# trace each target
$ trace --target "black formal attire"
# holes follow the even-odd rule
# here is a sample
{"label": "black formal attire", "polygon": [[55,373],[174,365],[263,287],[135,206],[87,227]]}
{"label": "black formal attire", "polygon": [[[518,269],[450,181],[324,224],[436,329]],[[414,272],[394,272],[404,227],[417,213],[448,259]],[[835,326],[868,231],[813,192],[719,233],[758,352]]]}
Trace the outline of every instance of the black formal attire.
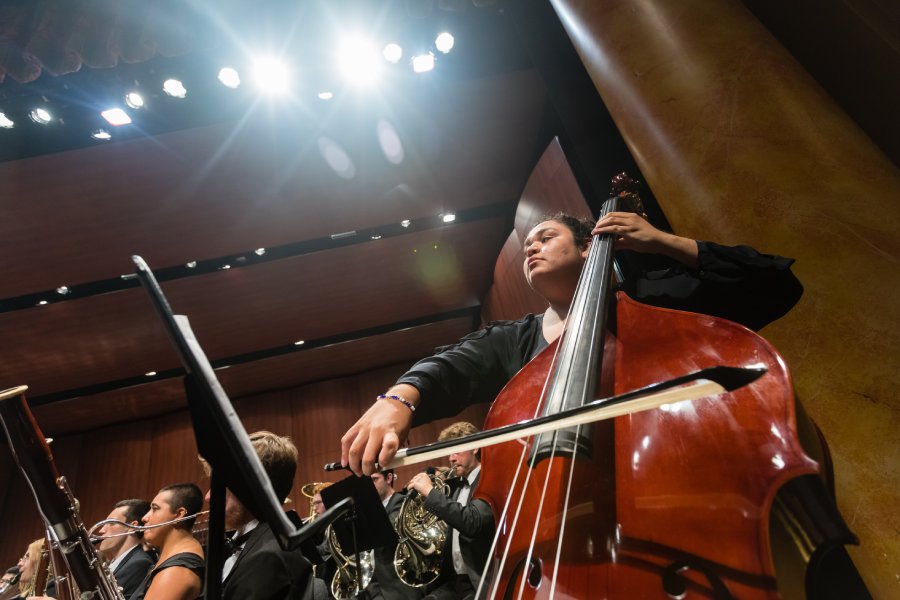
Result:
{"label": "black formal attire", "polygon": [[[430,590],[425,599],[460,599],[473,597],[487,563],[495,533],[495,525],[493,513],[488,503],[474,497],[480,476],[480,471],[470,485],[470,492],[466,503],[462,504],[458,499],[462,490],[462,483],[455,485],[450,498],[440,490],[434,488],[426,498],[424,508],[448,524],[447,536],[443,552],[443,563],[441,577]],[[460,552],[466,573],[457,573],[454,567],[452,557],[454,530],[458,531]]]}
{"label": "black formal attire", "polygon": [[122,590],[123,595],[126,599],[131,597],[141,584],[149,572],[153,567],[155,561],[139,544],[128,551],[126,555],[122,560],[115,568],[113,574],[118,585]]}
{"label": "black formal attire", "polygon": [[223,591],[225,600],[304,600],[312,596],[312,571],[310,563],[304,558],[300,550],[286,551],[281,548],[269,525],[261,522],[248,534],[246,540],[236,541],[239,548],[236,561],[224,581]]}
{"label": "black formal attire", "polygon": [[167,568],[179,566],[189,569],[197,575],[203,583],[204,579],[205,567],[205,561],[199,556],[193,553],[186,552],[173,555],[165,561],[151,570],[147,575],[133,595],[128,600],[143,600],[156,574]]}
{"label": "black formal attire", "polygon": [[[698,242],[698,268],[693,270],[681,265],[662,270],[643,273],[626,281],[623,289],[630,296],[646,304],[713,315],[735,321],[752,328],[759,328],[788,311],[802,295],[802,287],[790,271],[793,259],[761,254],[746,246],[728,247],[709,242]],[[455,415],[471,404],[493,401],[504,385],[529,361],[547,345],[542,333],[542,315],[536,316],[530,314],[517,321],[498,321],[462,338],[458,344],[438,348],[434,356],[421,360],[396,382],[416,386],[424,399],[415,412],[413,424],[416,425]]]}
{"label": "black formal attire", "polygon": [[[424,594],[423,590],[405,584],[398,576],[394,567],[394,556],[397,543],[374,549],[374,575],[372,580],[366,588],[364,597],[368,600],[404,600],[421,598]],[[385,509],[392,524],[396,519],[406,495],[402,493],[394,493],[388,500]]]}

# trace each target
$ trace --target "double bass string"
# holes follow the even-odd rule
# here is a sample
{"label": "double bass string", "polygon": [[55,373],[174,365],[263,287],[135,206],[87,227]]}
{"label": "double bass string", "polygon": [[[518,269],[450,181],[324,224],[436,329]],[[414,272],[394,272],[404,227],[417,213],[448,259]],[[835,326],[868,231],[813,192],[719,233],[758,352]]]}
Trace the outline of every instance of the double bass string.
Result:
{"label": "double bass string", "polygon": [[[499,575],[502,571],[509,553],[512,539],[511,533],[516,530],[528,483],[530,479],[532,470],[528,468],[516,510],[500,563],[498,564],[491,592],[490,598],[494,598],[498,591],[500,583]],[[500,534],[503,529],[498,525],[507,517],[513,496],[510,492],[507,496],[502,513],[498,521],[491,547],[476,593],[476,598],[480,596],[491,563],[491,559],[497,548]],[[512,479],[510,490],[514,490],[526,460],[529,444],[523,443],[519,462]],[[539,401],[536,405],[532,418],[536,418],[540,413],[543,403]],[[549,376],[544,382],[541,394],[542,398],[546,398],[547,387],[550,379]],[[554,356],[552,364],[556,364],[560,348],[558,343],[554,350]]]}

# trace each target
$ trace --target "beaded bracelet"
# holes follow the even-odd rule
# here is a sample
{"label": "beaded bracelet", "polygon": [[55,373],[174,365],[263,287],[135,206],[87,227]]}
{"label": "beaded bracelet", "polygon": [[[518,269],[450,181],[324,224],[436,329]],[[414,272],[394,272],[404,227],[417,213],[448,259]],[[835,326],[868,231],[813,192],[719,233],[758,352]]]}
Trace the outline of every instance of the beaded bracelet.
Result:
{"label": "beaded bracelet", "polygon": [[400,396],[396,395],[388,395],[382,394],[378,396],[377,395],[377,399],[388,399],[395,400],[405,405],[411,412],[415,412],[416,408],[412,403]]}

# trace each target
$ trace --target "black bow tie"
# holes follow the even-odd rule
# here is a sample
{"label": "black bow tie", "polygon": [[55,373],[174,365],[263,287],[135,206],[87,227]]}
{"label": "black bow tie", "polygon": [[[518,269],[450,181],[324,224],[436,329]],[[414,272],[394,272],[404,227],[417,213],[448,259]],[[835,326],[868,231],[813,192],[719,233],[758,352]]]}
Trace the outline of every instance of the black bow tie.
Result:
{"label": "black bow tie", "polygon": [[240,535],[234,535],[226,537],[225,544],[225,558],[241,551],[252,532],[252,530]]}

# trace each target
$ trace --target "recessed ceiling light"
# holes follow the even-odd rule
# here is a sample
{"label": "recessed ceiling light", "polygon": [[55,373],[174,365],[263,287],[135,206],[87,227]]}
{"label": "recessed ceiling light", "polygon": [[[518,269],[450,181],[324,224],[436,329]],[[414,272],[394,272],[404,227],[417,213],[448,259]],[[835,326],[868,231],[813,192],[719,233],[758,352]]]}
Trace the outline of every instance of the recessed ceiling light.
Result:
{"label": "recessed ceiling light", "polygon": [[450,213],[442,215],[442,219],[444,223],[449,223],[455,221],[456,217],[456,215],[452,213]]}
{"label": "recessed ceiling light", "polygon": [[56,287],[56,292],[61,295],[65,295],[69,294],[71,290],[66,286],[64,285],[57,288]]}
{"label": "recessed ceiling light", "polygon": [[139,93],[135,92],[129,92],[124,96],[124,100],[127,106],[133,109],[141,109],[144,105],[144,99]]}
{"label": "recessed ceiling light", "polygon": [[163,84],[163,91],[171,97],[180,98],[185,98],[187,93],[186,89],[182,82],[176,79],[168,79]]}
{"label": "recessed ceiling light", "polygon": [[419,55],[413,57],[412,62],[414,72],[419,73],[427,72],[433,70],[435,66],[435,59],[433,53],[429,52],[427,54]]}
{"label": "recessed ceiling light", "polygon": [[409,219],[405,219],[400,222],[400,223],[402,227],[406,228],[410,226],[411,222]]}
{"label": "recessed ceiling light", "polygon": [[253,70],[254,79],[256,84],[262,91],[272,94],[280,94],[285,92],[289,89],[290,81],[290,73],[287,67],[283,61],[274,57],[264,57],[259,59],[254,63]]}
{"label": "recessed ceiling light", "polygon": [[230,67],[223,67],[218,74],[218,78],[221,83],[227,87],[234,89],[240,86],[241,81],[238,72],[234,69]]}
{"label": "recessed ceiling light", "polygon": [[186,266],[186,267],[191,269],[196,268],[197,264],[197,261],[190,261],[184,265]]}
{"label": "recessed ceiling light", "polygon": [[7,117],[4,113],[0,112],[0,127],[5,128],[14,128],[14,122]]}
{"label": "recessed ceiling light", "polygon": [[303,345],[305,344],[305,340],[298,340],[294,342],[294,345],[299,346]]}
{"label": "recessed ceiling light", "polygon": [[259,256],[263,256],[266,252],[266,249],[264,248],[257,248],[254,252],[255,254]]}
{"label": "recessed ceiling light", "polygon": [[394,43],[388,43],[384,48],[382,52],[383,56],[388,62],[393,63],[397,63],[402,57],[402,48],[398,44]]}
{"label": "recessed ceiling light", "polygon": [[374,234],[370,236],[372,240],[378,240],[382,239],[382,236],[378,234]]}
{"label": "recessed ceiling light", "polygon": [[145,376],[150,377],[157,375],[157,372],[155,371],[150,371],[145,373]]}
{"label": "recessed ceiling light", "polygon": [[108,130],[102,129],[97,129],[92,132],[90,136],[94,139],[104,141],[108,141],[112,138],[111,134]]}
{"label": "recessed ceiling light", "polygon": [[454,37],[450,33],[446,32],[442,32],[436,37],[435,41],[435,45],[436,49],[445,54],[449,52],[453,48],[454,44]]}
{"label": "recessed ceiling light", "polygon": [[329,91],[322,91],[317,94],[317,97],[322,100],[329,100],[333,98],[333,93]]}
{"label": "recessed ceiling light", "polygon": [[46,300],[41,300],[36,304],[40,306],[47,305],[48,303],[48,301]]}
{"label": "recessed ceiling light", "polygon": [[132,123],[132,120],[128,114],[121,108],[113,108],[101,112],[101,116],[113,126],[119,126]]}
{"label": "recessed ceiling light", "polygon": [[29,113],[29,117],[35,122],[39,124],[48,124],[52,119],[52,115],[46,109],[38,107],[34,109]]}

